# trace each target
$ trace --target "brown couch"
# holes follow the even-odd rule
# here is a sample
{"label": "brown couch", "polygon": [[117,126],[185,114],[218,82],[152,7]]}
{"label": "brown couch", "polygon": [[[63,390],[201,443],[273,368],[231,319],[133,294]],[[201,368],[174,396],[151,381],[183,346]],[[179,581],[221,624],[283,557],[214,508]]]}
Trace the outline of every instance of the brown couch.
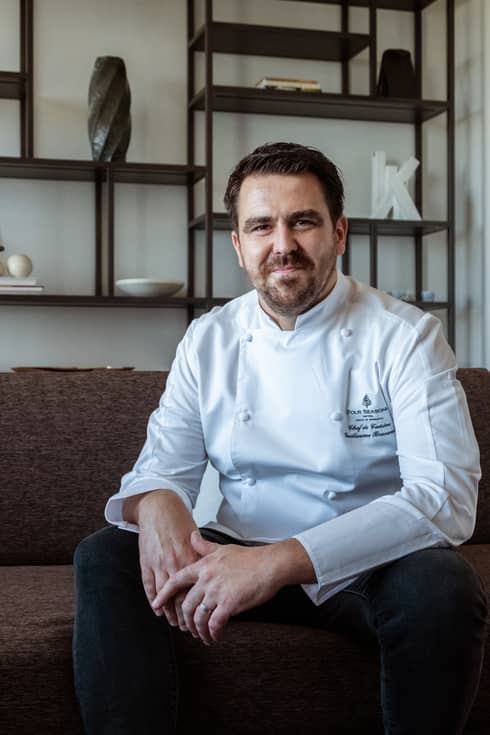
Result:
{"label": "brown couch", "polygon": [[[121,475],[131,467],[143,442],[147,418],[159,400],[166,376],[162,372],[102,372],[82,373],[0,373],[0,529],[0,732],[4,735],[79,735],[82,731],[73,689],[71,643],[74,602],[71,558],[78,541],[104,524],[103,509],[107,496],[117,490]],[[378,664],[376,656],[338,635],[290,625],[234,622],[231,636],[223,643],[207,648],[187,634],[175,631],[181,669],[180,732],[194,735],[208,726],[213,735],[327,733],[382,733],[378,693]],[[477,527],[472,540],[460,549],[490,587],[490,379],[485,369],[460,370],[460,377],[466,390],[480,447],[483,470]],[[490,730],[490,659],[487,655],[479,691],[466,732],[487,735]]]}

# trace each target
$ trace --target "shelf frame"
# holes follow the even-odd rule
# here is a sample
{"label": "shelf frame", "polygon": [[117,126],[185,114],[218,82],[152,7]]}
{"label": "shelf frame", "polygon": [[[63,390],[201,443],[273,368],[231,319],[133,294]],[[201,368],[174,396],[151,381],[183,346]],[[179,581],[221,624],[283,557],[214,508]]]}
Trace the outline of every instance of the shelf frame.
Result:
{"label": "shelf frame", "polygon": [[[19,71],[0,71],[0,99],[18,100],[20,104],[20,157],[0,157],[0,177],[64,181],[85,181],[94,184],[95,220],[95,296],[23,295],[0,295],[0,303],[82,306],[164,306],[186,308],[189,322],[197,309],[208,309],[217,302],[213,294],[213,231],[230,229],[227,216],[212,211],[213,169],[213,116],[215,112],[268,114],[415,125],[415,155],[423,162],[422,128],[424,122],[442,114],[447,115],[447,158],[448,162],[447,221],[398,222],[351,218],[349,236],[366,235],[370,241],[371,283],[377,284],[377,254],[378,238],[386,236],[412,237],[415,241],[415,273],[417,305],[426,304],[420,300],[423,283],[423,242],[426,235],[446,231],[448,244],[447,302],[437,302],[437,307],[447,309],[449,341],[454,346],[455,317],[454,310],[455,280],[454,260],[455,242],[454,215],[455,158],[454,143],[454,0],[446,0],[447,87],[445,100],[424,100],[422,93],[422,12],[436,0],[294,0],[341,6],[341,28],[339,32],[213,21],[213,1],[204,0],[204,26],[194,29],[194,1],[187,0],[187,50],[188,72],[187,95],[187,166],[122,162],[65,161],[35,158],[33,126],[33,0],[20,0],[20,50]],[[114,191],[116,184],[186,185],[188,222],[188,297],[184,299],[138,299],[114,296]],[[216,85],[213,80],[213,53],[228,53],[335,61],[341,63],[341,93],[307,93]],[[418,95],[415,100],[376,97],[377,58],[377,14],[379,10],[409,11],[414,16],[415,62]],[[350,60],[367,47],[369,51],[369,95],[350,95]],[[195,299],[195,280],[196,230],[205,230],[205,295]],[[203,166],[195,166],[195,111],[204,111],[205,138]],[[350,7],[363,7],[369,10],[369,33],[363,34],[349,32]],[[108,296],[103,295],[103,213],[107,213],[108,273]],[[196,53],[204,53],[205,77],[204,89],[196,92],[194,62]],[[204,215],[195,216],[195,183],[205,182]],[[422,215],[423,193],[422,165],[415,179],[415,203]],[[342,261],[349,264],[347,253]]]}

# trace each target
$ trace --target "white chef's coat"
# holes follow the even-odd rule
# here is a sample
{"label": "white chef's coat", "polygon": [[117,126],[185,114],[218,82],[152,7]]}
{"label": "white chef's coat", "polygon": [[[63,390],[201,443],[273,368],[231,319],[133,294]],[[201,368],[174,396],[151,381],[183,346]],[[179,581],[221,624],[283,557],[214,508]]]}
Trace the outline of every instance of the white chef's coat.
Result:
{"label": "white chef's coat", "polygon": [[149,419],[146,442],[132,470],[123,476],[120,491],[109,499],[105,511],[106,521],[136,532],[139,527],[123,520],[121,507],[126,497],[163,487],[175,491],[190,511],[194,507],[208,458],[219,473],[222,501],[215,521],[207,524],[236,538],[272,542],[294,537],[306,548],[318,581],[302,587],[317,606],[360,574],[422,548],[459,545],[470,537],[474,529],[478,482],[480,477],[479,454],[463,390],[455,376],[456,362],[435,317],[339,273],[335,287],[325,299],[297,318],[294,330],[283,332],[261,307],[255,289],[193,320],[179,346],[160,403]]}

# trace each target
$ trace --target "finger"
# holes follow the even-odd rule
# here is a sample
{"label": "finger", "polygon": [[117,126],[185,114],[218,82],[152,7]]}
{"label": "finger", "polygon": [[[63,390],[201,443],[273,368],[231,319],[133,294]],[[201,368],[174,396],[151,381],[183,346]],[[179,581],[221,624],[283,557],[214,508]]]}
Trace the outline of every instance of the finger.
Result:
{"label": "finger", "polygon": [[175,603],[175,598],[171,600],[165,605],[158,609],[165,615],[165,616],[169,624],[174,627],[178,627],[179,623],[177,611]]}
{"label": "finger", "polygon": [[208,620],[208,628],[211,641],[218,642],[223,639],[225,625],[226,625],[232,613],[223,605],[219,605],[213,610]]}
{"label": "finger", "polygon": [[141,574],[143,587],[148,600],[151,605],[156,593],[155,577],[153,571],[149,565],[141,564]]}
{"label": "finger", "polygon": [[175,607],[175,611],[179,626],[181,630],[186,631],[188,630],[188,626],[187,622],[182,606],[182,604],[186,597],[186,592],[181,592],[175,596],[174,601]]}
{"label": "finger", "polygon": [[152,602],[152,607],[155,609],[165,606],[171,598],[175,596],[181,591],[193,585],[198,580],[198,572],[194,569],[194,565],[190,565],[171,575],[164,585],[162,589],[157,593]]}
{"label": "finger", "polygon": [[194,585],[194,586],[187,590],[185,594],[182,597],[181,604],[181,608],[186,627],[191,633],[193,637],[198,638],[199,634],[196,628],[194,620],[195,612],[197,607],[203,598],[203,592]]}
{"label": "finger", "polygon": [[[175,609],[175,601],[172,599],[164,606],[154,609],[155,614],[159,616],[165,616],[169,624],[174,627],[178,626],[178,621]],[[156,591],[157,592],[163,587],[169,576],[163,569],[159,569],[155,575]]]}
{"label": "finger", "polygon": [[207,602],[202,601],[197,607],[194,616],[194,622],[200,638],[207,646],[211,645],[213,641],[210,633],[209,626],[210,617],[213,613],[213,606]]}

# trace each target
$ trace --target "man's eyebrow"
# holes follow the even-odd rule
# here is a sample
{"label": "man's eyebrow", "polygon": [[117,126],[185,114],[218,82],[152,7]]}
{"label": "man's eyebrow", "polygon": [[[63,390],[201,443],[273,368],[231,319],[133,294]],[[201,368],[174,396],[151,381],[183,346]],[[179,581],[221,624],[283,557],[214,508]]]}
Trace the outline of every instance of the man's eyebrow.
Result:
{"label": "man's eyebrow", "polygon": [[257,216],[253,217],[250,217],[246,219],[243,225],[243,232],[250,232],[255,226],[260,225],[268,224],[271,222],[272,218],[268,216]]}
{"label": "man's eyebrow", "polygon": [[319,223],[323,223],[323,217],[320,212],[314,209],[306,209],[292,212],[293,213],[288,214],[287,219],[289,221],[295,221],[301,219],[309,219]]}

